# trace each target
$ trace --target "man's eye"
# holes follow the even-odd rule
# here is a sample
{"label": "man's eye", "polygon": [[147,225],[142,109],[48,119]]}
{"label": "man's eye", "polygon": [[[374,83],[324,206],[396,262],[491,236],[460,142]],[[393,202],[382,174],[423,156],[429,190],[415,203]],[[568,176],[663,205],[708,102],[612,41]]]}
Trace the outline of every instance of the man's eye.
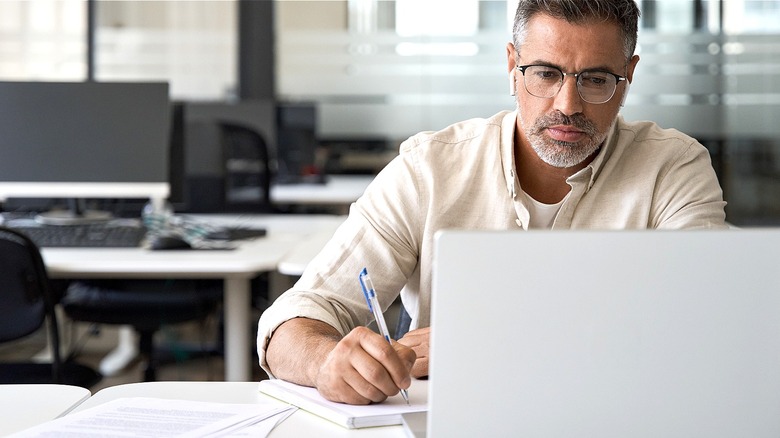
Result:
{"label": "man's eye", "polygon": [[540,70],[535,73],[535,74],[539,79],[550,80],[559,80],[561,76],[560,73],[555,70]]}
{"label": "man's eye", "polygon": [[583,75],[582,78],[583,84],[588,86],[597,87],[603,86],[607,84],[609,79],[607,75],[601,74],[595,73],[597,74],[593,74]]}

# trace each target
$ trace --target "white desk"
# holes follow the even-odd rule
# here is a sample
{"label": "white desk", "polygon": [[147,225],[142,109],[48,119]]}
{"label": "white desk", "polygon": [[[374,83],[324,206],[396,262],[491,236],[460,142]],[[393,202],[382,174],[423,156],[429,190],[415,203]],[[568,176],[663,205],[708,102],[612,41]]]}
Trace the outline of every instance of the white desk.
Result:
{"label": "white desk", "polygon": [[328,175],[324,184],[307,183],[293,184],[283,184],[273,185],[270,190],[270,197],[272,202],[279,204],[333,205],[349,205],[361,196],[370,182],[375,178],[371,175]]}
{"label": "white desk", "polygon": [[[271,188],[271,198],[273,202],[281,204],[320,205],[342,206],[345,214],[349,205],[358,199],[364,192],[366,188],[375,178],[371,175],[328,175],[325,184],[296,184],[276,185]],[[340,222],[338,223],[325,224],[316,232],[311,234],[306,240],[299,243],[280,262],[277,268],[279,273],[291,276],[300,276],[311,259],[315,257],[332,236]]]}
{"label": "white desk", "polygon": [[[77,412],[122,397],[147,397],[228,403],[253,403],[270,398],[258,391],[258,383],[254,382],[147,382],[113,386],[99,391],[72,412]],[[300,437],[351,437],[380,438],[405,437],[402,425],[357,429],[347,429],[302,410],[298,410],[274,429],[270,435],[271,438]],[[410,391],[414,390],[416,384],[425,384],[414,380]]]}
{"label": "white desk", "polygon": [[0,410],[2,414],[0,424],[0,436],[6,436],[50,420],[60,417],[90,397],[90,391],[81,387],[65,385],[43,384],[11,384],[7,385],[0,385]]}
{"label": "white desk", "polygon": [[250,280],[260,273],[275,270],[282,258],[299,243],[322,228],[331,229],[343,221],[343,217],[322,215],[221,215],[207,216],[195,216],[206,219],[212,223],[241,224],[267,227],[267,237],[243,243],[237,250],[222,251],[218,250],[156,251],[138,248],[44,248],[42,254],[50,276],[56,278],[219,278],[224,279],[225,347],[225,379],[229,381],[245,381],[251,378],[250,360],[253,343],[250,338]]}
{"label": "white desk", "polygon": [[340,223],[326,224],[319,230],[311,234],[304,240],[295,245],[292,249],[279,263],[277,267],[277,271],[282,274],[292,276],[300,276],[303,272],[308,264],[321,250],[332,237]]}

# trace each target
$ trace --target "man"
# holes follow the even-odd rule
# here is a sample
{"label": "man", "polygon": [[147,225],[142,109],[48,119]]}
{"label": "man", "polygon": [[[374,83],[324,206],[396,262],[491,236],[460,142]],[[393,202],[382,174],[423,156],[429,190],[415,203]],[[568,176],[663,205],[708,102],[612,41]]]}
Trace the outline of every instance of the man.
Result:
{"label": "man", "polygon": [[[626,229],[725,228],[724,201],[706,149],[693,139],[673,130],[663,130],[651,122],[627,123],[617,115],[640,57],[634,55],[639,12],[633,0],[521,0],[516,14],[513,41],[507,45],[508,77],[518,111],[502,112],[490,118],[461,122],[434,133],[421,133],[402,143],[399,155],[376,178],[362,198],[353,205],[349,217],[295,285],[261,316],[257,342],[262,365],[272,376],[315,387],[327,399],[354,404],[378,402],[410,385],[411,377],[427,376],[432,251],[434,232],[447,228],[491,229],[572,228]],[[365,265],[371,274],[383,308],[389,306],[399,293],[412,319],[411,331],[391,347],[382,337],[362,327],[371,317],[356,277]],[[561,254],[561,270],[581,257],[593,257],[592,248],[584,248],[580,254]],[[533,256],[517,247],[516,255],[533,263]],[[464,360],[490,360],[486,358],[469,358],[464,345]]]}

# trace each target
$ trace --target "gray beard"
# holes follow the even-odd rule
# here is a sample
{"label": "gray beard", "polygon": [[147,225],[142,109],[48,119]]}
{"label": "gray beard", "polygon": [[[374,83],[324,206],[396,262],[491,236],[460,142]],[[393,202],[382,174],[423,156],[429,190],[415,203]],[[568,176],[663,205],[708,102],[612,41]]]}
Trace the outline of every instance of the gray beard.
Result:
{"label": "gray beard", "polygon": [[[608,133],[599,133],[594,124],[579,114],[572,116],[566,116],[558,112],[551,115],[546,115],[536,120],[532,126],[528,126],[520,114],[521,125],[533,149],[543,162],[557,168],[566,168],[579,165],[598,150],[606,137]],[[553,140],[543,134],[545,128],[553,125],[571,125],[583,131],[589,138],[583,143],[573,143]]]}

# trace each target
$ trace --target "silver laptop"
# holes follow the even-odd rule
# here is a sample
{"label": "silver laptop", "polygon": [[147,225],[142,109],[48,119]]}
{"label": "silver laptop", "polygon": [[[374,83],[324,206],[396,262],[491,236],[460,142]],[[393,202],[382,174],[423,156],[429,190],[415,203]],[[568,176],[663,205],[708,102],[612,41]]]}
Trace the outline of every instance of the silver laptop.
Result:
{"label": "silver laptop", "polygon": [[780,229],[725,231],[571,231],[491,232],[447,231],[437,236],[434,270],[428,437],[488,436],[555,437],[780,437]]}

